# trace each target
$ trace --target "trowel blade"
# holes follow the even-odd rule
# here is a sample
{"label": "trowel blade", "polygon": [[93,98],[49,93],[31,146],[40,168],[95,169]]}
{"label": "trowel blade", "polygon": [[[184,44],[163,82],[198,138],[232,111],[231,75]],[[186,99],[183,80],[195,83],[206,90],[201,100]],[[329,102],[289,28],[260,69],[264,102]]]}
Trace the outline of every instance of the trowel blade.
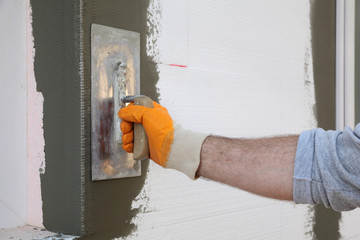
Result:
{"label": "trowel blade", "polygon": [[122,147],[120,125],[120,120],[117,115],[120,108],[126,106],[121,102],[121,98],[125,95],[135,95],[140,93],[140,34],[135,32],[104,26],[96,24],[92,24],[91,31],[91,138],[92,180],[100,180],[140,176],[141,174],[141,166],[139,161],[133,160],[132,154],[125,152]]}

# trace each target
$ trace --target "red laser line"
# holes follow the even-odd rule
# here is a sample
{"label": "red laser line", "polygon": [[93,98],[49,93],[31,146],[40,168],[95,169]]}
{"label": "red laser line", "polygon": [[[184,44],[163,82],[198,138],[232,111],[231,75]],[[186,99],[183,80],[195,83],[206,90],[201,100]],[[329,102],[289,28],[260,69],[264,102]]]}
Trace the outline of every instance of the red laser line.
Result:
{"label": "red laser line", "polygon": [[172,64],[167,64],[170,66],[179,67],[186,68],[187,66],[186,65]]}

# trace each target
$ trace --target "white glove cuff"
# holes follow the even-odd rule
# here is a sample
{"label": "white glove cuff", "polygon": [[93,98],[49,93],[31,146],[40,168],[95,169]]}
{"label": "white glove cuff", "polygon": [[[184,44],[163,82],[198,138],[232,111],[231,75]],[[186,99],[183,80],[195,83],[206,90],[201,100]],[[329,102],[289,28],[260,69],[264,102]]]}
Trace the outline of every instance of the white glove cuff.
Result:
{"label": "white glove cuff", "polygon": [[174,138],[173,143],[170,150],[166,167],[167,168],[175,169],[182,172],[192,179],[194,180],[198,168],[200,163],[200,154],[202,145],[208,134],[199,133],[188,130],[183,129],[180,125],[174,123]]}

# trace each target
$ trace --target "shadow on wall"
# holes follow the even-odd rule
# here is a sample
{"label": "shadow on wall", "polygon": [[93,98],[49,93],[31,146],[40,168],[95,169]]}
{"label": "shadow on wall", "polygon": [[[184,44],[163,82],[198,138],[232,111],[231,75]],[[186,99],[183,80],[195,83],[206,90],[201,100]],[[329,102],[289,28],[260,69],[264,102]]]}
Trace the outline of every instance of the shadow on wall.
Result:
{"label": "shadow on wall", "polygon": [[[316,107],[316,114],[318,126],[325,129],[335,129],[335,63],[336,65],[335,47],[336,31],[335,33],[336,21],[336,0],[310,0],[311,8],[311,22],[312,44],[313,67],[315,87]],[[313,238],[319,240],[335,240],[340,239],[339,226],[339,222],[341,218],[341,213],[326,208],[322,205],[316,205],[313,222]]]}

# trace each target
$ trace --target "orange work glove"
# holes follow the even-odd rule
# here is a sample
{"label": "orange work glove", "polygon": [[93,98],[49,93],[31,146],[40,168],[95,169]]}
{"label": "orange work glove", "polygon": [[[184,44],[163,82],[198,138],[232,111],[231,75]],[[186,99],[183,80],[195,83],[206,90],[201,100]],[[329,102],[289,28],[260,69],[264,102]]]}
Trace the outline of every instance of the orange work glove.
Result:
{"label": "orange work glove", "polygon": [[170,146],[173,142],[173,122],[170,116],[165,108],[153,101],[154,108],[148,108],[141,106],[134,105],[133,103],[129,104],[126,108],[121,109],[119,112],[119,117],[123,119],[120,126],[121,130],[123,133],[123,148],[128,152],[133,152],[133,123],[139,123],[143,124],[145,130],[148,137],[149,142],[150,158],[158,164],[164,167],[166,165],[168,156],[170,150]]}
{"label": "orange work glove", "polygon": [[155,102],[153,102],[154,108],[149,108],[132,104],[132,103],[118,112],[119,117],[123,120],[120,126],[123,133],[123,149],[128,152],[133,152],[133,123],[141,123],[143,126],[148,137],[150,154],[150,158],[159,165],[166,168],[172,168],[181,171],[194,180],[200,161],[200,154],[202,143],[208,135],[194,132],[182,129],[180,125],[174,123],[167,110],[167,109]]}

